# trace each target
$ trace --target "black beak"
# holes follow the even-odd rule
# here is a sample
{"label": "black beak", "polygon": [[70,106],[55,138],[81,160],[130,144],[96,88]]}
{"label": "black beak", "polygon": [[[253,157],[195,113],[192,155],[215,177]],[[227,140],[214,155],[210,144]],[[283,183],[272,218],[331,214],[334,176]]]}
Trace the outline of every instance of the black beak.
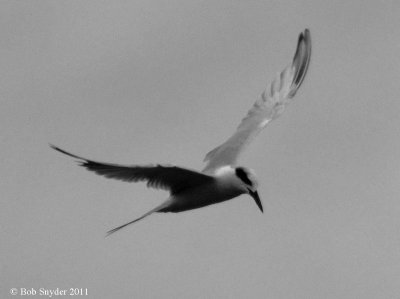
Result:
{"label": "black beak", "polygon": [[249,189],[249,193],[253,198],[261,211],[262,213],[263,211],[263,207],[259,196],[257,191],[254,191],[254,192]]}

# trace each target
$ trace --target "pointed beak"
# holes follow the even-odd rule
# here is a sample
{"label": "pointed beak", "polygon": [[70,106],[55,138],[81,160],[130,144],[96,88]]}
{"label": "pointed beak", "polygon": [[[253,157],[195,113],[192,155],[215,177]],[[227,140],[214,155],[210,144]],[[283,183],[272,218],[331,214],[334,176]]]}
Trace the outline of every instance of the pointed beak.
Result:
{"label": "pointed beak", "polygon": [[249,193],[251,197],[252,196],[258,206],[261,211],[262,213],[263,211],[263,207],[259,196],[257,191],[254,191],[254,192],[249,189]]}

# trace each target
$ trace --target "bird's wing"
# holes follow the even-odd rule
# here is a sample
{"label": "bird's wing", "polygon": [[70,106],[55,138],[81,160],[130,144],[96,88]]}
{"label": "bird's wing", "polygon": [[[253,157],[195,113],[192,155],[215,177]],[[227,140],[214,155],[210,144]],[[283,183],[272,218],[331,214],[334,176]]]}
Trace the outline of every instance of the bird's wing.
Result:
{"label": "bird's wing", "polygon": [[311,50],[311,41],[309,29],[304,29],[306,30],[299,35],[297,47],[292,63],[288,66],[280,73],[276,77],[267,87],[249,111],[246,117],[242,120],[235,133],[225,142],[208,153],[203,161],[208,163],[202,172],[211,173],[225,165],[235,165],[238,157],[241,152],[268,123],[279,116],[283,111],[285,107],[295,95],[301,84],[306,74],[310,60]]}
{"label": "bird's wing", "polygon": [[214,177],[202,173],[187,169],[174,166],[163,166],[159,165],[153,166],[126,166],[115,164],[103,163],[90,160],[77,156],[52,145],[49,145],[54,149],[62,153],[78,159],[80,160],[80,165],[84,167],[88,170],[100,175],[111,178],[128,182],[132,182],[147,181],[147,186],[153,188],[158,188],[168,190],[173,194],[177,193],[186,189],[213,182]]}

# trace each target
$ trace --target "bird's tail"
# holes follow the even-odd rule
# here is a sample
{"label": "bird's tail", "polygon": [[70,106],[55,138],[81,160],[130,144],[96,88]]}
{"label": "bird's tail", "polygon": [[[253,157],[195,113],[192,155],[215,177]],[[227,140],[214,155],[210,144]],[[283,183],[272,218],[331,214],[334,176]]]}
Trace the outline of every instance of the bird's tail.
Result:
{"label": "bird's tail", "polygon": [[111,234],[116,232],[123,228],[140,220],[156,212],[157,212],[170,205],[171,201],[172,200],[168,199],[160,205],[146,213],[140,217],[134,220],[122,225],[115,228],[107,232],[107,236],[111,235]]}

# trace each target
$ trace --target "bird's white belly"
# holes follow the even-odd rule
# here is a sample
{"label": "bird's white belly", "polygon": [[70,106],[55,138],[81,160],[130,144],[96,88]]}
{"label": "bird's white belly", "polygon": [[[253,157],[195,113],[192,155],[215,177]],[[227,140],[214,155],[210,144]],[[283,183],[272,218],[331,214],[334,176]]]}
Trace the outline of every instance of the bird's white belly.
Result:
{"label": "bird's white belly", "polygon": [[159,212],[179,212],[194,209],[200,208],[209,205],[214,204],[228,200],[238,196],[243,193],[238,190],[231,188],[222,188],[219,186],[213,185],[190,189],[178,194],[174,195],[171,205],[167,207]]}

